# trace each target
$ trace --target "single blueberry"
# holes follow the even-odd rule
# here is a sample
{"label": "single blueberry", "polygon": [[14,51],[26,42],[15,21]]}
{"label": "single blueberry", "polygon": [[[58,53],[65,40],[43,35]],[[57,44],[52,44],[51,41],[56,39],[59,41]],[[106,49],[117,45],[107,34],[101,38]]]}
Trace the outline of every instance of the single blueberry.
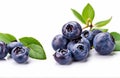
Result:
{"label": "single blueberry", "polygon": [[97,52],[101,55],[107,55],[111,54],[115,47],[115,43],[113,37],[108,33],[100,33],[96,35],[93,42],[94,47]]}
{"label": "single blueberry", "polygon": [[85,45],[81,43],[78,43],[73,46],[72,56],[73,54],[73,59],[76,61],[81,61],[87,59],[87,58],[89,54],[88,48],[87,45]]}
{"label": "single blueberry", "polygon": [[90,45],[89,41],[85,38],[83,37],[79,37],[81,38],[75,39],[73,40],[68,43],[67,48],[68,49],[71,51],[72,51],[73,47],[76,43],[81,43],[87,46],[89,51],[90,49]]}
{"label": "single blueberry", "polygon": [[61,49],[65,49],[67,45],[68,41],[68,39],[67,39],[62,35],[58,34],[60,35],[55,36],[52,41],[52,46],[54,50]]}
{"label": "single blueberry", "polygon": [[93,39],[98,33],[102,33],[102,31],[97,29],[94,29],[92,32]]}
{"label": "single blueberry", "polygon": [[4,42],[0,41],[0,60],[4,59],[7,55],[8,51],[7,50],[6,44]]}
{"label": "single blueberry", "polygon": [[62,32],[65,38],[66,36],[66,38],[71,40],[74,39],[79,38],[80,34],[81,36],[82,29],[80,24],[74,21],[71,21],[65,24],[64,25],[62,28]]}
{"label": "single blueberry", "polygon": [[87,38],[89,41],[91,38],[92,33],[91,35],[92,32],[88,30],[84,30],[81,35],[83,37]]}
{"label": "single blueberry", "polygon": [[92,32],[88,30],[84,30],[81,35],[83,37],[89,40],[90,44],[91,48],[92,46],[92,38],[93,40]]}
{"label": "single blueberry", "polygon": [[80,41],[77,42],[80,43],[81,43],[87,46],[88,47],[88,51],[90,51],[90,47],[91,48],[89,40],[83,37],[81,37]]}
{"label": "single blueberry", "polygon": [[8,44],[7,47],[9,54],[11,54],[12,49],[16,47],[21,46],[19,47],[23,46],[23,44],[19,42],[12,42]]}
{"label": "single blueberry", "polygon": [[12,51],[12,58],[18,63],[26,63],[28,59],[29,53],[29,49],[26,47],[21,46],[23,47],[18,46],[20,47],[15,47]]}
{"label": "single blueberry", "polygon": [[53,55],[55,60],[60,64],[63,65],[71,64],[72,62],[72,56],[70,50],[64,49],[58,49],[54,55]]}

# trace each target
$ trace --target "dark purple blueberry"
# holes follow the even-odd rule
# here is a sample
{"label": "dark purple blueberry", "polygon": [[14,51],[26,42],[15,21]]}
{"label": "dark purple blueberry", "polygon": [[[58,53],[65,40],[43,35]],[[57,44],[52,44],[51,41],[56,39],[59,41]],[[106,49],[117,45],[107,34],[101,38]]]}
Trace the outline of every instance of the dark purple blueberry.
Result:
{"label": "dark purple blueberry", "polygon": [[97,30],[93,30],[92,33],[92,37],[91,44],[93,47],[93,41],[95,37],[98,33],[102,33],[102,31],[95,29]]}
{"label": "dark purple blueberry", "polygon": [[115,47],[115,43],[113,37],[108,33],[100,33],[96,35],[93,42],[94,47],[97,52],[101,55],[108,55],[112,53]]}
{"label": "dark purple blueberry", "polygon": [[68,43],[67,48],[68,49],[72,51],[74,45],[78,43],[83,43],[81,44],[87,45],[89,51],[90,49],[90,45],[89,41],[85,38],[83,37],[79,37],[81,38],[75,39],[73,40]]}
{"label": "dark purple blueberry", "polygon": [[80,43],[81,43],[87,46],[88,47],[88,51],[90,51],[91,45],[90,47],[90,42],[88,41],[89,40],[83,37],[82,36],[80,41],[77,42]]}
{"label": "dark purple blueberry", "polygon": [[12,51],[12,58],[18,63],[26,63],[28,59],[29,55],[29,49],[26,47],[21,46],[23,47],[18,46],[20,47],[15,47]]}
{"label": "dark purple blueberry", "polygon": [[58,34],[60,35],[55,36],[52,41],[52,46],[54,50],[61,49],[65,49],[67,45],[68,41],[68,39],[67,39],[62,35]]}
{"label": "dark purple blueberry", "polygon": [[54,56],[54,58],[59,64],[63,65],[67,65],[72,63],[72,55],[70,51],[71,50],[63,49],[58,49],[53,56]]}
{"label": "dark purple blueberry", "polygon": [[12,42],[8,44],[7,47],[9,54],[11,54],[12,49],[16,47],[21,46],[19,47],[23,46],[23,44],[19,42]]}
{"label": "dark purple blueberry", "polygon": [[67,46],[67,49],[71,51],[72,51],[73,47],[76,43],[75,41],[70,41]]}
{"label": "dark purple blueberry", "polygon": [[90,30],[87,30],[83,31],[81,36],[84,37],[89,40],[91,48],[93,45],[93,40],[94,38],[97,34],[103,32],[99,30],[88,31]]}
{"label": "dark purple blueberry", "polygon": [[91,48],[92,46],[92,41],[93,43],[92,38],[93,40],[92,32],[88,30],[84,30],[81,35],[83,37],[89,40],[90,44]]}
{"label": "dark purple blueberry", "polygon": [[97,29],[93,30],[92,32],[93,40],[94,38],[98,33],[102,33],[103,32]]}
{"label": "dark purple blueberry", "polygon": [[74,21],[71,21],[65,24],[64,25],[62,29],[62,32],[65,38],[66,37],[67,39],[71,39],[69,40],[79,38],[80,34],[81,36],[82,29],[80,24]]}
{"label": "dark purple blueberry", "polygon": [[0,60],[4,59],[7,55],[8,53],[6,45],[4,42],[0,41]]}
{"label": "dark purple blueberry", "polygon": [[87,45],[85,45],[81,43],[78,43],[73,46],[72,56],[73,54],[73,59],[76,61],[81,61],[87,59],[88,55],[89,55],[89,51]]}

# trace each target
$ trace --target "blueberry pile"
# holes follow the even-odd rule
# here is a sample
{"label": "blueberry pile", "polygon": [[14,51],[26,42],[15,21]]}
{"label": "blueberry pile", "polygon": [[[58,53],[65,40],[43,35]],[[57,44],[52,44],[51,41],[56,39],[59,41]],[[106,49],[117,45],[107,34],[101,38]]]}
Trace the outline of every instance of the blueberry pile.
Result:
{"label": "blueberry pile", "polygon": [[113,51],[115,46],[115,42],[113,37],[107,32],[103,32],[99,30],[91,30],[93,31],[87,30],[82,30],[82,28],[80,24],[78,22],[74,21],[71,21],[63,25],[62,30],[62,34],[57,35],[53,38],[52,42],[52,46],[55,51],[54,55],[53,55],[55,60],[60,64],[63,65],[70,64],[74,61],[86,61],[89,56],[90,52],[90,50],[94,47],[97,53],[101,55],[110,55]]}
{"label": "blueberry pile", "polygon": [[0,60],[6,59],[5,58],[9,52],[11,59],[12,57],[15,61],[16,62],[21,64],[22,63],[26,63],[28,59],[29,51],[30,50],[26,47],[24,47],[22,43],[18,42],[12,42],[8,44],[5,44],[2,40],[0,43]]}

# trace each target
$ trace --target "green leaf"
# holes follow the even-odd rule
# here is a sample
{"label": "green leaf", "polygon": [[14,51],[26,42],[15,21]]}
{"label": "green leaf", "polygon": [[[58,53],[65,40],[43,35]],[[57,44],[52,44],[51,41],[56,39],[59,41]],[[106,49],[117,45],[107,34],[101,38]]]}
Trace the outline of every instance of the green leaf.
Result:
{"label": "green leaf", "polygon": [[23,37],[19,39],[21,43],[22,41],[23,45],[27,46],[28,45],[33,44],[40,45],[42,47],[41,43],[39,41],[32,37]]}
{"label": "green leaf", "polygon": [[112,35],[115,40],[116,41],[120,40],[120,34],[116,32],[111,32],[110,34]]}
{"label": "green leaf", "polygon": [[95,29],[100,30],[103,32],[107,32],[108,30],[109,29],[98,28],[94,28],[91,30],[97,30]]}
{"label": "green leaf", "polygon": [[22,43],[29,48],[30,48],[30,52],[29,55],[31,58],[38,59],[46,59],[46,55],[44,50],[40,42],[34,38],[32,37],[24,37],[19,39],[21,43]]}
{"label": "green leaf", "polygon": [[76,9],[71,9],[71,10],[78,20],[79,20],[84,24],[86,24],[85,20],[83,18],[80,13],[75,10]]}
{"label": "green leaf", "polygon": [[120,51],[120,40],[116,41],[115,42],[115,47],[114,51]]}
{"label": "green leaf", "polygon": [[2,41],[6,43],[7,44],[13,41],[16,41],[16,39],[13,35],[4,33],[0,33],[0,41]]}
{"label": "green leaf", "polygon": [[95,14],[95,12],[92,6],[88,3],[84,8],[82,12],[82,16],[87,23],[88,18],[89,19],[92,21],[93,21]]}
{"label": "green leaf", "polygon": [[112,35],[115,41],[115,47],[114,51],[120,51],[120,34],[116,32],[111,32],[110,34]]}
{"label": "green leaf", "polygon": [[111,21],[112,17],[108,19],[103,21],[98,22],[94,25],[97,27],[102,27],[106,25]]}
{"label": "green leaf", "polygon": [[6,33],[5,35],[8,40],[11,41],[16,41],[17,40],[13,35]]}
{"label": "green leaf", "polygon": [[43,60],[46,59],[46,55],[44,49],[39,45],[33,44],[31,44],[27,46],[31,49],[30,50],[29,55],[31,58]]}

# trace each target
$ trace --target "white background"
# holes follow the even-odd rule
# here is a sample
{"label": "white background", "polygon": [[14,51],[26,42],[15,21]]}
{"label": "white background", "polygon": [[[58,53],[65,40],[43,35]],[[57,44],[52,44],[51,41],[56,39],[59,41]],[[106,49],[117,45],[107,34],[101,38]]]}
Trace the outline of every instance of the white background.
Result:
{"label": "white background", "polygon": [[[51,42],[54,36],[58,34],[61,34],[62,25],[69,21],[79,21],[75,18],[70,9],[72,8],[78,10],[76,11],[82,12],[83,7],[88,3],[89,3],[94,7],[96,15],[93,22],[94,23],[101,20],[107,19],[112,16],[113,17],[111,22],[105,27],[110,29],[109,30],[110,32],[115,31],[120,33],[120,27],[119,29],[120,23],[120,4],[119,0],[1,0],[0,3],[0,32],[8,33],[12,34],[18,38],[25,36],[30,36],[34,37],[39,40],[42,44],[46,52],[47,58],[47,60],[39,60],[29,59],[29,64],[23,65],[15,63],[12,59],[8,59],[5,61],[0,61],[0,77],[42,77],[40,78],[49,77],[53,78],[60,77],[72,77],[70,78],[77,77],[120,77],[120,53],[118,52],[114,53],[114,55],[110,56],[99,56],[93,49],[91,52],[91,57],[89,57],[88,61],[84,63],[79,62],[73,63],[70,65],[65,65],[65,66],[57,64],[55,60],[53,58],[54,51],[51,46]],[[85,25],[80,24],[83,26]]]}

